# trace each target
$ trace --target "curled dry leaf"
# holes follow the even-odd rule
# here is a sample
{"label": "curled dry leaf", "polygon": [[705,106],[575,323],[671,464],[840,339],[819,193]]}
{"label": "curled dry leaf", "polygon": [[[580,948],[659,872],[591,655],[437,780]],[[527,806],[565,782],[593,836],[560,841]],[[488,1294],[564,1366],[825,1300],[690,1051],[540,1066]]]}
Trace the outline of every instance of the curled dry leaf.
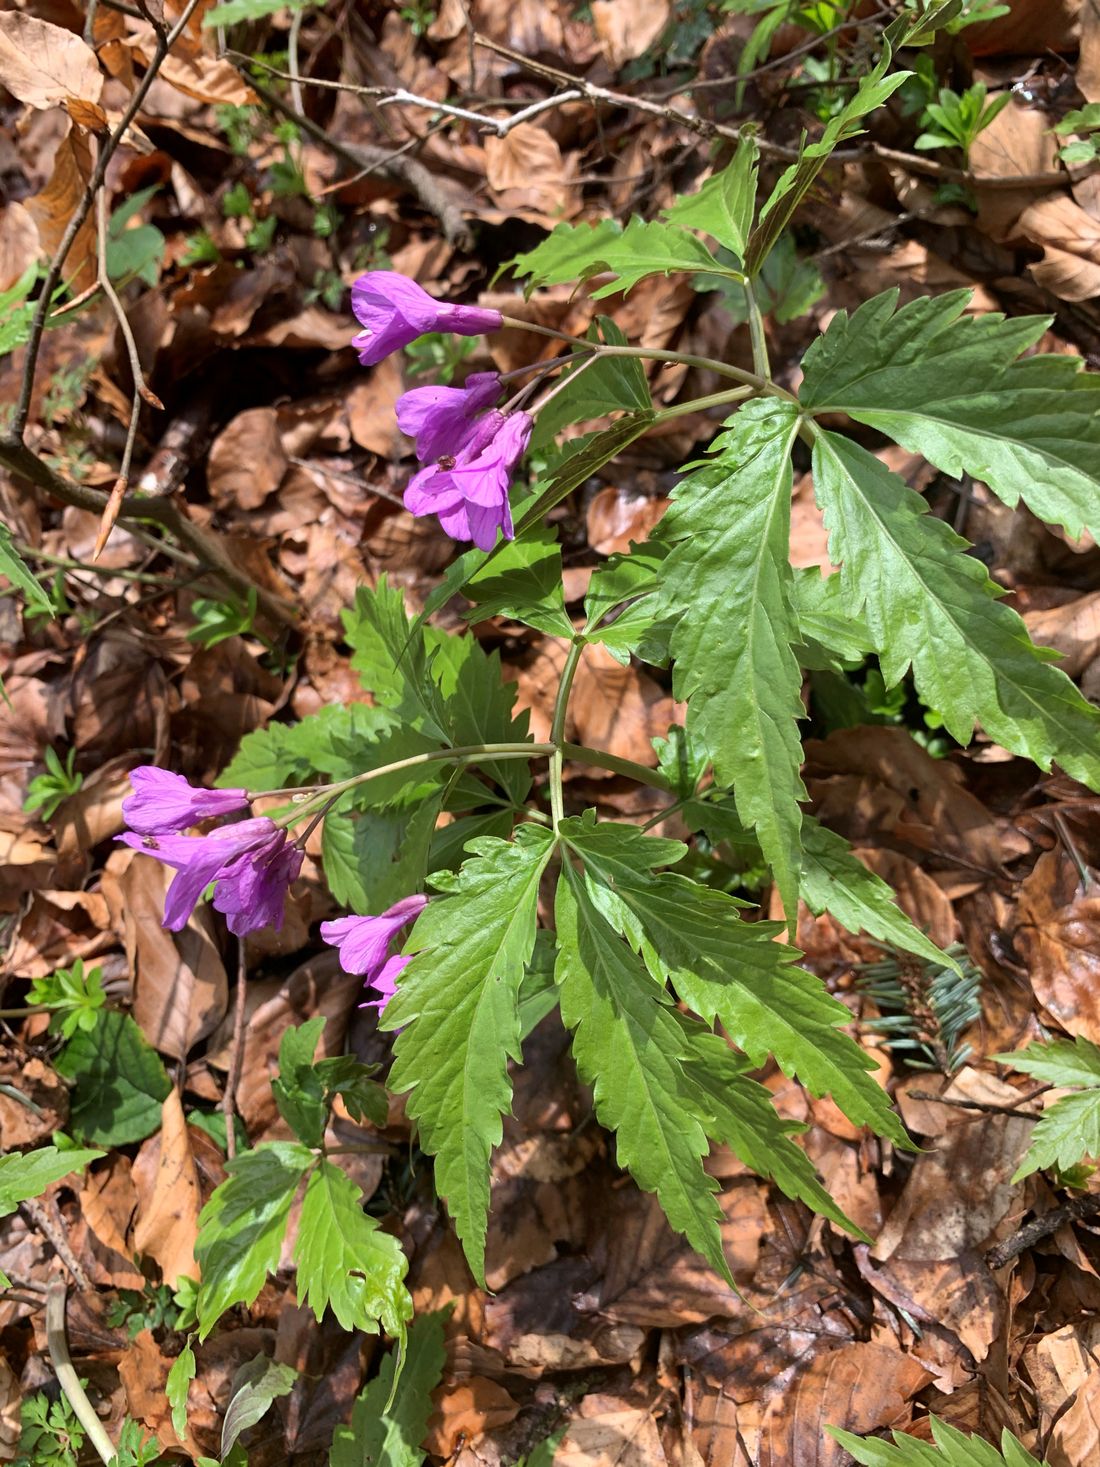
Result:
{"label": "curled dry leaf", "polygon": [[463,1442],[476,1440],[494,1429],[510,1422],[518,1415],[519,1406],[503,1386],[482,1376],[476,1375],[448,1387],[435,1396],[436,1406],[430,1421],[425,1445],[429,1451],[441,1457],[450,1458]]}
{"label": "curled dry leaf", "polygon": [[181,54],[178,47],[162,63],[159,75],[178,91],[193,99],[207,104],[243,106],[257,101],[256,95],[228,60],[218,60],[197,51],[189,55]]}
{"label": "curled dry leaf", "polygon": [[1045,1459],[1049,1467],[1086,1467],[1100,1459],[1100,1371],[1094,1367],[1083,1384],[1078,1389],[1068,1408],[1055,1424],[1046,1447]]}
{"label": "curled dry leaf", "polygon": [[1025,613],[1023,617],[1033,641],[1055,648],[1064,658],[1060,668],[1071,678],[1078,678],[1100,653],[1100,592],[1093,592],[1087,595],[1073,598],[1060,605]]}
{"label": "curled dry leaf", "polygon": [[133,1165],[132,1175],[137,1194],[137,1212],[132,1241],[137,1252],[152,1258],[159,1264],[165,1282],[175,1289],[182,1277],[199,1278],[199,1273],[193,1250],[198,1234],[198,1218],[202,1204],[201,1189],[179,1093],[173,1086],[162,1106],[162,1124],[160,1132],[144,1142]]}
{"label": "curled dry leaf", "polygon": [[274,408],[262,407],[245,410],[232,419],[215,440],[211,448],[207,466],[207,479],[211,495],[218,503],[246,510],[256,509],[277,489],[289,465],[278,432],[278,415]]}
{"label": "curled dry leaf", "polygon": [[658,39],[672,15],[669,0],[593,0],[591,11],[596,34],[600,41],[604,55],[611,67],[617,70],[626,62],[641,56]]}
{"label": "curled dry leaf", "polygon": [[0,210],[0,293],[7,291],[21,277],[37,258],[39,253],[39,239],[37,226],[27,209],[21,203],[12,203]]}
{"label": "curled dry leaf", "polygon": [[487,181],[499,204],[508,211],[534,222],[552,224],[575,214],[579,206],[579,190],[567,181],[575,172],[575,163],[564,160],[558,144],[548,131],[534,123],[521,123],[503,137],[488,136],[484,145]]}
{"label": "curled dry leaf", "polygon": [[636,1407],[614,1395],[593,1394],[585,1397],[581,1402],[578,1415],[571,1423],[555,1454],[555,1467],[666,1467],[667,1460],[653,1411],[649,1406]]}
{"label": "curled dry leaf", "polygon": [[19,11],[0,12],[0,83],[20,101],[40,110],[73,100],[97,104],[103,89],[103,77],[92,49],[76,34],[59,26]]}
{"label": "curled dry leaf", "polygon": [[1077,866],[1060,845],[1042,855],[1021,887],[1014,944],[1027,967],[1035,996],[1051,1016],[1067,1033],[1100,1043],[1100,1012],[1096,997],[1100,980],[1100,891],[1092,884],[1083,891]]}
{"label": "curled dry leaf", "polygon": [[1029,205],[1019,217],[1019,230],[1030,240],[1044,249],[1044,259],[1028,267],[1036,281],[1061,299],[1072,301],[1088,300],[1100,295],[1100,223],[1066,193],[1043,198]]}
{"label": "curled dry leaf", "polygon": [[[51,256],[55,253],[92,175],[93,163],[89,137],[70,122],[68,132],[55,150],[53,172],[46,187],[26,201],[26,208],[37,228],[41,243]],[[75,294],[86,289],[96,280],[96,249],[95,230],[90,211],[70,247],[62,274]]]}

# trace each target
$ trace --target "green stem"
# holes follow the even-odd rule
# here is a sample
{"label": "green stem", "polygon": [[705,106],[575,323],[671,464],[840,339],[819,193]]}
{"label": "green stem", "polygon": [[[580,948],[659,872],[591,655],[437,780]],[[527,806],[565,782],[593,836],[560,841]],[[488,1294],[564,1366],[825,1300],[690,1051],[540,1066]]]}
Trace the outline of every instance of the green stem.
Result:
{"label": "green stem", "polygon": [[550,757],[549,770],[549,785],[553,826],[556,833],[564,816],[563,773],[563,743],[569,696],[583,650],[586,644],[583,637],[576,637],[570,646],[562,672],[553,710],[550,734],[553,751]]}
{"label": "green stem", "polygon": [[52,1012],[52,1006],[38,1005],[4,1009],[0,1009],[0,1019],[17,1018]]}
{"label": "green stem", "polygon": [[742,400],[756,394],[752,387],[743,386],[678,403],[657,412],[654,418],[654,424],[665,422],[696,411],[703,411],[713,406],[718,406]]}
{"label": "green stem", "polygon": [[770,379],[770,368],[763,319],[751,279],[745,277],[743,283],[748,309],[748,320],[753,359],[754,370],[763,377]]}
{"label": "green stem", "polygon": [[[318,807],[358,786],[394,773],[431,764],[455,761],[472,762],[481,759],[529,759],[554,753],[556,747],[552,743],[517,742],[513,743],[488,743],[426,752],[370,770],[364,771],[343,781],[321,787],[317,793],[288,814],[276,819],[275,824],[288,826],[307,814],[312,814]],[[263,793],[282,793],[261,791],[248,796],[250,800]]]}
{"label": "green stem", "polygon": [[671,781],[657,770],[609,753],[562,741],[560,748],[562,756],[573,761],[604,768],[631,778],[650,787],[668,792],[675,792]]}
{"label": "green stem", "polygon": [[537,415],[558,395],[578,379],[585,371],[599,360],[600,353],[597,349],[584,360],[571,372],[556,383],[539,401],[532,405],[531,412],[532,416]]}

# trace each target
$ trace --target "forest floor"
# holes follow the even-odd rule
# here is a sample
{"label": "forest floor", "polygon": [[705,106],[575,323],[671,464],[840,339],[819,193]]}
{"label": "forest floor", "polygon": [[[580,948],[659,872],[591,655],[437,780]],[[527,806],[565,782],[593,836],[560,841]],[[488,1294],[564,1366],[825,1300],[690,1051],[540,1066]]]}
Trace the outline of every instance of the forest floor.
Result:
{"label": "forest floor", "polygon": [[[173,1082],[168,1099],[135,1081],[139,1139],[119,1140],[90,1172],[0,1221],[0,1265],[14,1284],[0,1299],[0,1461],[16,1454],[21,1402],[54,1387],[42,1290],[67,1282],[69,1349],[111,1437],[127,1416],[157,1438],[167,1461],[217,1455],[221,1420],[238,1367],[265,1354],[301,1373],[246,1437],[250,1467],[322,1463],[382,1347],[314,1319],[282,1272],[199,1347],[184,1445],[174,1433],[164,1381],[183,1344],[170,1284],[192,1272],[198,1211],[225,1173],[219,1107],[239,1048],[235,1107],[248,1144],[287,1135],[269,1085],[283,1031],[323,1014],[326,1047],[384,1063],[390,1043],[315,934],[334,909],[317,863],[308,859],[281,930],[250,937],[244,954],[207,919],[179,936],[160,927],[166,873],[115,843],[132,766],[157,761],[209,784],[252,730],[367,696],[350,664],[340,613],[384,574],[418,611],[455,555],[447,535],[401,506],[413,460],[392,409],[408,385],[530,359],[519,332],[454,346],[434,337],[368,371],[352,351],[348,285],[366,268],[401,270],[437,294],[496,307],[580,335],[600,311],[634,341],[753,364],[736,296],[658,275],[601,302],[563,285],[525,302],[501,267],[561,222],[656,215],[725,154],[694,122],[757,123],[764,140],[792,147],[861,73],[875,6],[811,6],[743,61],[767,4],[722,7],[695,0],[410,0],[342,0],[236,24],[229,55],[197,23],[162,69],[108,168],[109,238],[145,382],[131,477],[202,535],[174,551],[124,515],[93,568],[99,499],[115,483],[134,392],[126,344],[102,295],[45,333],[30,408],[29,442],[71,488],[67,504],[25,477],[0,471],[0,516],[55,600],[52,618],[0,599],[0,920],[4,1006],[79,960],[132,1015]],[[762,1075],[834,1197],[874,1243],[855,1243],[717,1150],[712,1157],[737,1292],[708,1269],[619,1171],[554,1021],[533,1032],[494,1164],[486,1292],[475,1286],[399,1103],[371,1153],[342,1158],[408,1254],[417,1314],[446,1309],[446,1358],[425,1445],[433,1461],[489,1467],[556,1450],[560,1467],[836,1467],[849,1460],[823,1426],[929,1434],[929,1412],[995,1441],[1005,1425],[1054,1467],[1100,1462],[1100,1177],[1015,1173],[1050,1090],[994,1059],[1053,1032],[1100,1042],[1100,799],[980,738],[959,750],[908,692],[888,694],[873,667],[850,680],[816,673],[806,683],[808,808],[850,841],[936,943],[966,955],[963,980],[934,974],[800,909],[796,944],[843,1002],[922,1151],[904,1157],[774,1071]],[[928,55],[935,83],[917,78],[824,173],[768,268],[768,350],[779,383],[797,384],[801,356],[832,316],[889,287],[906,299],[966,286],[977,310],[1053,317],[1042,347],[1100,365],[1100,172],[1059,162],[1055,123],[1100,94],[1100,19],[1084,0],[1017,0],[1005,15],[941,39]],[[865,436],[961,535],[1087,696],[1100,697],[1100,551]],[[0,92],[0,293],[56,244],[87,181],[91,155],[65,111]],[[645,538],[664,512],[680,466],[704,448],[719,417],[697,412],[652,430],[554,512],[572,607],[599,561]],[[588,648],[577,679],[569,737],[645,764],[682,711],[662,674]],[[63,1041],[40,1013],[0,1020],[0,1150],[27,1148],[71,1127],[69,1086],[55,1065]],[[476,625],[544,739],[566,643],[497,617]],[[968,151],[914,148],[935,84],[964,92],[978,81],[1010,99]],[[104,4],[90,19],[115,119],[149,59],[148,22]],[[641,824],[661,814],[663,796],[601,770],[566,769],[567,806]],[[794,483],[792,563],[830,566],[807,463]],[[431,111],[436,101],[501,119],[574,86],[575,94],[504,131]],[[26,0],[23,11],[80,34],[88,17],[68,0]],[[23,348],[0,358],[0,414],[16,410]],[[95,229],[74,246],[75,289],[96,283]],[[688,367],[653,377],[661,404],[687,395]],[[230,569],[218,578],[200,556],[213,543]],[[44,777],[59,797],[27,812]],[[233,1000],[245,971],[243,1029]]]}

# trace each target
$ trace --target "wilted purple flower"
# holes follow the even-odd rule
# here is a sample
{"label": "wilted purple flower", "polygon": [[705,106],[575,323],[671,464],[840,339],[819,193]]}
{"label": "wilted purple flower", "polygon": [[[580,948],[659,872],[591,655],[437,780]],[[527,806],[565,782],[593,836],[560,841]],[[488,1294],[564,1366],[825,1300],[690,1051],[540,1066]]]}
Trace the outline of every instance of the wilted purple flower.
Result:
{"label": "wilted purple flower", "polygon": [[351,341],[359,350],[361,363],[366,366],[374,365],[426,332],[442,331],[464,336],[473,336],[501,329],[502,317],[498,311],[437,301],[412,280],[396,272],[372,271],[361,276],[351,285],[352,310],[365,329]]}
{"label": "wilted purple flower", "polygon": [[473,437],[457,455],[445,457],[416,474],[405,489],[404,504],[416,516],[436,513],[444,530],[456,540],[471,541],[484,551],[492,549],[499,529],[506,540],[514,537],[508,494],[512,472],[525,452],[534,425],[530,416],[522,411],[506,416],[493,410],[479,420]]}
{"label": "wilted purple flower", "polygon": [[462,388],[431,386],[413,389],[398,399],[396,406],[397,422],[403,433],[415,439],[417,456],[422,463],[429,463],[445,455],[457,456],[477,431],[477,416],[494,404],[500,393],[500,376],[495,372],[471,374]]}
{"label": "wilted purple flower", "polygon": [[286,831],[266,817],[256,817],[232,825],[222,826],[203,836],[151,835],[125,831],[117,840],[162,862],[177,871],[165,898],[164,927],[177,932],[185,926],[203,892],[212,881],[218,882],[214,905],[227,915],[230,930],[240,936],[268,925],[281,928],[286,891],[301,869],[302,851],[288,844]]}
{"label": "wilted purple flower", "polygon": [[123,801],[122,813],[129,826],[139,833],[152,835],[181,831],[204,819],[236,813],[249,807],[248,793],[242,789],[209,790],[193,788],[182,775],[154,766],[140,766],[130,771],[130,781],[134,792]]}
{"label": "wilted purple flower", "polygon": [[380,1014],[395,993],[397,979],[411,961],[409,957],[389,955],[390,943],[402,928],[417,917],[427,904],[428,898],[423,895],[413,895],[398,902],[378,916],[352,916],[321,924],[320,932],[324,941],[338,948],[342,968],[348,973],[363,976],[380,997],[361,1006],[378,1008]]}

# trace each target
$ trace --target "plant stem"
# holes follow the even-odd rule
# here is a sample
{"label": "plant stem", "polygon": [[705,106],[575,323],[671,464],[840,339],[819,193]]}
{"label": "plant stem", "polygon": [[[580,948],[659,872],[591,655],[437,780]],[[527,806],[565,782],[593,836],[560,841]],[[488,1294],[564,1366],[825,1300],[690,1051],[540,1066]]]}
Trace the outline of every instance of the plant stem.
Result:
{"label": "plant stem", "polygon": [[746,386],[731,389],[678,403],[657,412],[654,418],[654,424],[665,422],[695,411],[702,411],[711,407],[739,401],[754,395],[754,388]]}
{"label": "plant stem", "polygon": [[[555,753],[552,743],[517,742],[513,743],[488,743],[426,752],[370,770],[364,771],[341,782],[319,787],[318,792],[289,814],[276,820],[277,825],[288,826],[306,814],[310,814],[320,805],[356,787],[387,775],[430,764],[455,761],[472,762],[481,759],[527,759]],[[249,795],[250,801],[265,793],[284,793],[260,791]]]}
{"label": "plant stem", "polygon": [[586,643],[583,637],[577,636],[572,642],[564,664],[554,706],[550,733],[552,748],[549,765],[549,786],[553,827],[556,834],[564,815],[563,774],[563,740],[569,697],[574,678]]}
{"label": "plant stem", "polygon": [[748,320],[753,359],[754,369],[762,377],[770,379],[770,366],[762,316],[751,279],[746,276],[742,281],[748,307]]}
{"label": "plant stem", "polygon": [[599,352],[595,351],[579,364],[576,369],[558,381],[530,410],[533,417],[544,409],[553,399],[574,382],[590,367],[599,359]]}
{"label": "plant stem", "polygon": [[67,1288],[63,1280],[50,1283],[47,1290],[46,1317],[47,1343],[50,1356],[60,1388],[103,1463],[107,1466],[117,1458],[115,1448],[84,1391],[71,1360],[66,1339],[65,1311]]}
{"label": "plant stem", "polygon": [[596,750],[566,742],[561,742],[561,755],[573,761],[604,768],[631,778],[638,782],[657,789],[673,792],[674,788],[671,782],[657,770],[601,750]]}

